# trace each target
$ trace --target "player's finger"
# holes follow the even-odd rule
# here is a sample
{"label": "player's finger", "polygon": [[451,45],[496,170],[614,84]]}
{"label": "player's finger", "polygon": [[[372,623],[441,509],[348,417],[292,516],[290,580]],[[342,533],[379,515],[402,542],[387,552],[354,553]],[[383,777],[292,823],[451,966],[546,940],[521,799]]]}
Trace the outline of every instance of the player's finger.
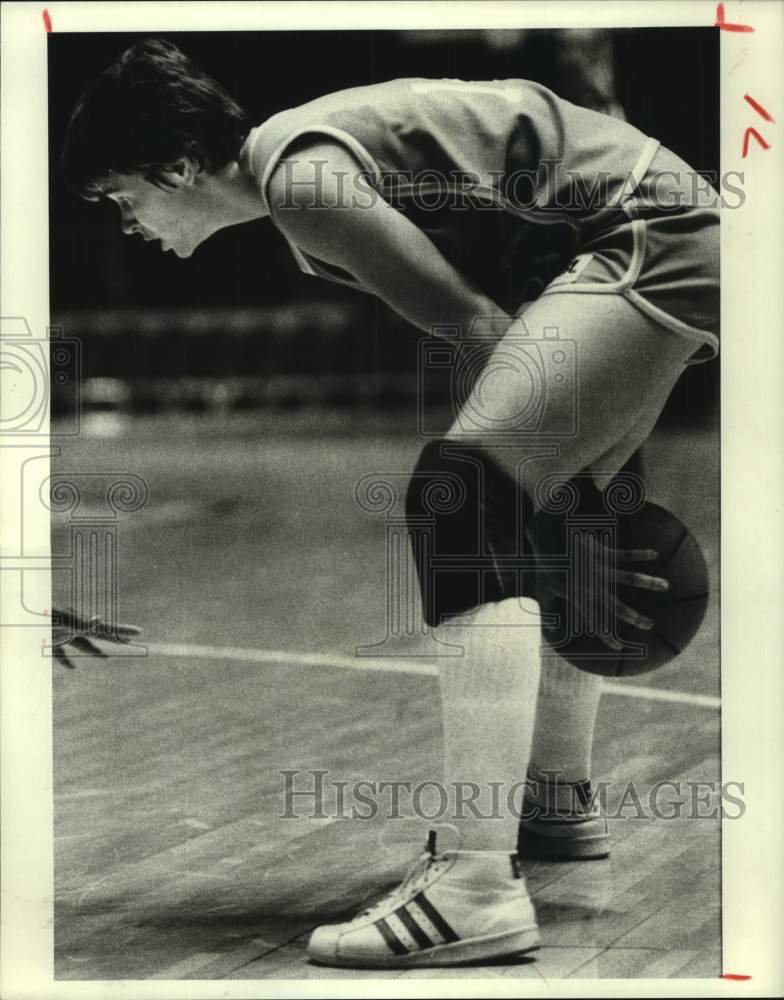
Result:
{"label": "player's finger", "polygon": [[123,636],[129,636],[140,635],[142,631],[142,628],[134,625],[118,623],[115,627],[116,634]]}
{"label": "player's finger", "polygon": [[618,583],[634,586],[658,592],[663,592],[669,590],[669,583],[666,579],[636,572],[621,570],[616,570],[615,577]]}
{"label": "player's finger", "polygon": [[636,611],[617,599],[613,599],[611,606],[616,617],[638,628],[645,630],[650,630],[653,626],[653,622],[644,615]]}
{"label": "player's finger", "polygon": [[72,629],[53,625],[51,630],[52,638],[52,646],[62,646],[71,641],[72,638],[75,633]]}
{"label": "player's finger", "polygon": [[99,637],[107,641],[119,642],[123,642],[135,636],[141,634],[141,628],[131,625],[119,624],[112,626],[106,625],[97,633]]}
{"label": "player's finger", "polygon": [[[602,591],[589,586],[582,591],[581,600],[572,603],[579,620],[584,623],[588,621],[596,621],[597,616],[603,617],[604,613],[601,605],[612,604],[610,596]],[[599,631],[599,636],[604,644],[614,651],[620,651],[624,648],[623,643],[611,634],[606,634]],[[619,601],[615,600],[615,605],[624,607]]]}
{"label": "player's finger", "polygon": [[74,670],[75,666],[64,652],[61,647],[53,646],[52,649],[52,655],[65,669]]}
{"label": "player's finger", "polygon": [[72,608],[60,609],[53,608],[51,617],[57,620],[56,625],[69,628],[75,631],[83,631],[89,629],[90,625],[88,620],[75,612]]}
{"label": "player's finger", "polygon": [[76,636],[70,643],[74,648],[86,654],[103,658],[107,658],[108,654],[95,645],[86,638],[82,636]]}
{"label": "player's finger", "polygon": [[612,636],[608,635],[602,635],[601,638],[604,643],[611,649],[615,651],[621,651],[623,648],[623,644]]}
{"label": "player's finger", "polygon": [[635,549],[629,550],[611,549],[610,551],[617,561],[630,562],[648,562],[655,561],[658,557],[658,551],[650,549]]}
{"label": "player's finger", "polygon": [[120,641],[140,634],[142,630],[136,626],[122,623],[114,624],[101,621],[90,630],[90,634],[99,637],[108,641]]}

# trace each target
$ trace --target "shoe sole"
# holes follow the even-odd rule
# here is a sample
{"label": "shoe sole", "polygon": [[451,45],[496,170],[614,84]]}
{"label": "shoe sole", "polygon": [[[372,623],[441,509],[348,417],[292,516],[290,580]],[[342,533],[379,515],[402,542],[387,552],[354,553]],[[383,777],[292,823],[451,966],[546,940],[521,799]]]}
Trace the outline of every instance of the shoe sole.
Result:
{"label": "shoe sole", "polygon": [[542,835],[523,828],[518,844],[518,857],[531,860],[566,861],[585,861],[606,859],[610,853],[606,834],[593,838],[570,838]]}
{"label": "shoe sole", "polygon": [[403,955],[381,956],[377,959],[355,958],[348,956],[325,956],[307,955],[311,961],[323,965],[357,968],[399,968],[451,966],[503,957],[512,958],[538,949],[541,943],[538,929],[533,927],[501,934],[463,940]]}

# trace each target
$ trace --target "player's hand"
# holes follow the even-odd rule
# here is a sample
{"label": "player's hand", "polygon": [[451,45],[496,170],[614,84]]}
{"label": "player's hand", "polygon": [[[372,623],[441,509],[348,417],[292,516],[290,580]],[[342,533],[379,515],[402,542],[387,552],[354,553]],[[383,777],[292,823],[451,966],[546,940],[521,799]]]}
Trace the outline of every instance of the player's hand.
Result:
{"label": "player's hand", "polygon": [[94,639],[112,643],[124,643],[141,633],[141,629],[135,625],[106,623],[99,614],[87,620],[70,609],[64,610],[53,609],[52,642],[52,655],[62,666],[73,670],[75,666],[68,654],[73,651],[106,659],[110,655],[96,645]]}
{"label": "player's hand", "polygon": [[547,556],[559,552],[558,548],[543,543],[541,535],[529,535],[533,548],[540,560],[540,565],[537,569],[537,594],[545,599],[560,598],[570,604],[576,613],[574,617],[613,650],[622,650],[624,645],[617,637],[617,622],[624,622],[639,629],[650,630],[654,623],[645,615],[618,598],[617,593],[618,587],[634,587],[646,591],[663,592],[669,588],[668,581],[664,578],[629,569],[629,565],[657,561],[658,553],[651,549],[611,549],[603,545],[591,534],[572,534],[571,569],[569,573],[549,567]]}

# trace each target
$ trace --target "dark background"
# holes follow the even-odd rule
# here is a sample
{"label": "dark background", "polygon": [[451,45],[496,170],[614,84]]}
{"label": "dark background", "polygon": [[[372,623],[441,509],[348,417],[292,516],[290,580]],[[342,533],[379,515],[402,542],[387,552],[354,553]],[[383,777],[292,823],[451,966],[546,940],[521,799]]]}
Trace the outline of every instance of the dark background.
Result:
{"label": "dark background", "polygon": [[[82,342],[83,375],[149,380],[164,375],[219,376],[286,373],[413,372],[419,334],[367,297],[300,273],[281,236],[267,220],[220,231],[186,261],[159,252],[158,246],[122,236],[116,207],[82,202],[65,189],[56,169],[67,120],[83,86],[130,45],[146,36],[139,34],[49,34],[50,229],[50,287],[52,322]],[[240,101],[256,124],[275,112],[333,90],[405,76],[454,77],[472,79],[524,77],[562,91],[553,54],[555,32],[532,30],[491,45],[483,31],[189,32],[156,34],[171,39]],[[699,171],[719,171],[718,31],[711,29],[620,29],[612,32],[617,96],[630,122],[672,149]],[[678,409],[702,411],[716,403],[718,365],[698,366],[680,381]],[[267,339],[260,345],[258,324],[247,318],[247,310],[262,308]],[[288,310],[286,322],[279,322],[278,309]],[[246,319],[230,319],[241,310]]]}

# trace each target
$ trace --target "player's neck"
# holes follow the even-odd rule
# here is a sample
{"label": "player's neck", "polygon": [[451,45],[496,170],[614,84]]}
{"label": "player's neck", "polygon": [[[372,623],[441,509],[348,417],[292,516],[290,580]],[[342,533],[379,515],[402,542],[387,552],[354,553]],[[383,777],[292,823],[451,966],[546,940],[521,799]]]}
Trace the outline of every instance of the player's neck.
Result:
{"label": "player's neck", "polygon": [[209,175],[204,193],[209,199],[216,215],[220,220],[221,228],[251,221],[264,217],[268,214],[255,181],[244,172],[237,162],[231,162],[216,173]]}

